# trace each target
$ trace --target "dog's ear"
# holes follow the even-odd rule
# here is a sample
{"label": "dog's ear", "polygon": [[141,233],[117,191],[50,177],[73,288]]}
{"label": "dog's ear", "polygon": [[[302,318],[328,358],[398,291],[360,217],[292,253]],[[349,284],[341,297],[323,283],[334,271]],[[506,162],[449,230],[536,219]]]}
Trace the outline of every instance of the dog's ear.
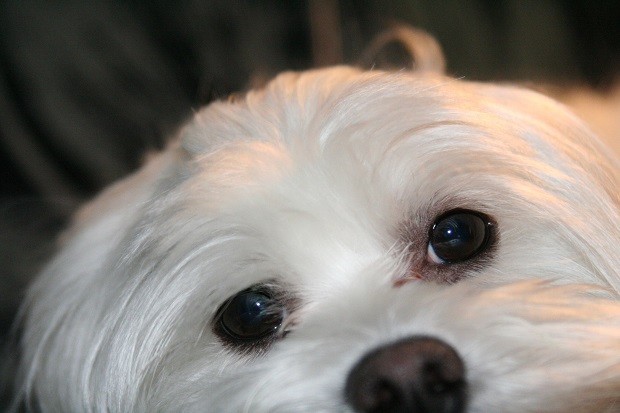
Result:
{"label": "dog's ear", "polygon": [[432,72],[441,74],[445,73],[446,64],[441,46],[434,37],[424,31],[407,26],[399,25],[379,34],[362,55],[358,65],[365,69],[399,70],[404,69],[422,72]]}

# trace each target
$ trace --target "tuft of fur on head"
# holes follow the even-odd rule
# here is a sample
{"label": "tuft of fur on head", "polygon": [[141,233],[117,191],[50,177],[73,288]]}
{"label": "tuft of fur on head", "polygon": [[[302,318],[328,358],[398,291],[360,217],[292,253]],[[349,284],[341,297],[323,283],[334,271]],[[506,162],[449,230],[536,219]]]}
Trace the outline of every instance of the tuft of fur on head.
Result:
{"label": "tuft of fur on head", "polygon": [[[29,292],[25,310],[18,400],[30,409],[45,411],[353,412],[343,394],[347,374],[358,359],[373,348],[413,334],[440,337],[459,353],[467,368],[468,412],[615,412],[620,401],[620,227],[619,162],[579,120],[559,104],[536,93],[514,87],[465,82],[430,73],[362,71],[344,66],[306,72],[282,74],[263,88],[231,101],[216,102],[201,110],[165,151],[151,159],[139,172],[105,191],[80,212],[57,253]],[[293,305],[283,322],[287,332],[265,344],[235,348],[213,331],[219,308],[237,293],[257,284],[273,286]],[[428,260],[429,229],[444,212],[461,209],[474,210],[492,218],[496,232],[492,247],[477,259],[455,264],[436,264]]]}

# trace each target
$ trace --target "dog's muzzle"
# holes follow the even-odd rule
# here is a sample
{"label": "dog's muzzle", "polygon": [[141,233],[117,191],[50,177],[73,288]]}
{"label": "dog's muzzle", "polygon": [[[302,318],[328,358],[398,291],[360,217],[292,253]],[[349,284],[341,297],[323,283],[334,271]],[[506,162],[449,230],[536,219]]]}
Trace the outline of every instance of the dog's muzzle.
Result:
{"label": "dog's muzzle", "polygon": [[345,396],[349,404],[356,412],[374,413],[460,413],[465,411],[466,393],[465,366],[457,352],[449,345],[435,338],[416,336],[397,341],[378,348],[365,355],[353,368],[348,376],[345,389]]}

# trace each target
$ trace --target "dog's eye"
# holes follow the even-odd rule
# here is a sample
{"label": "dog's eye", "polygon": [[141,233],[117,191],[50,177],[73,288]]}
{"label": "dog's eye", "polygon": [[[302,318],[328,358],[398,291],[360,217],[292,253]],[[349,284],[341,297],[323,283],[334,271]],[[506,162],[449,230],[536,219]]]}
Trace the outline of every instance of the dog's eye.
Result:
{"label": "dog's eye", "polygon": [[440,216],[435,222],[430,230],[428,248],[428,256],[431,261],[440,264],[446,264],[464,261],[472,258],[488,248],[493,223],[486,215],[478,212],[467,210],[453,210]]}
{"label": "dog's eye", "polygon": [[218,313],[216,320],[216,330],[223,339],[234,344],[239,343],[256,342],[268,337],[275,335],[278,331],[286,314],[286,308],[274,296],[273,292],[259,286],[255,286],[240,292],[225,302]]}

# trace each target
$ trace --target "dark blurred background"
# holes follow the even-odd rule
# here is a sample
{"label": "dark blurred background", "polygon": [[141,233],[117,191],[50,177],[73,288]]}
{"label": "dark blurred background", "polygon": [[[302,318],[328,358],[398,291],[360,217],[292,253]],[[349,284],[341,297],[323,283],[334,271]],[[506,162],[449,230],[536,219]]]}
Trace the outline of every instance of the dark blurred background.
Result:
{"label": "dark blurred background", "polygon": [[620,0],[469,0],[404,0],[208,1],[181,0],[75,1],[36,1],[0,0],[0,341],[7,332],[25,284],[53,248],[52,240],[76,206],[106,185],[137,168],[145,151],[159,149],[191,111],[215,99],[257,84],[283,70],[356,62],[369,42],[380,32],[401,22],[432,32],[445,49],[449,73],[469,79],[522,80],[568,85],[580,84],[603,90],[617,80],[620,72]]}

